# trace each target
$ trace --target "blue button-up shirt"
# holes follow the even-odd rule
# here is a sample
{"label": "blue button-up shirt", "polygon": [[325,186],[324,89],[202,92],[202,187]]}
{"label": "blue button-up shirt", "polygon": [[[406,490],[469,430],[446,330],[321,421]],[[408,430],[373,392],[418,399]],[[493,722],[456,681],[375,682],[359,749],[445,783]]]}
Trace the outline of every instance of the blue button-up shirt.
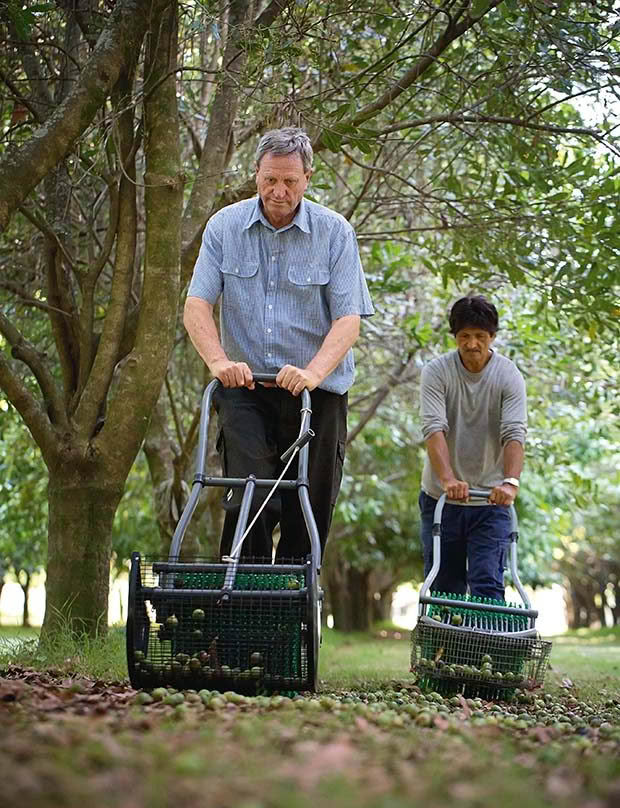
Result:
{"label": "blue button-up shirt", "polygon": [[[246,362],[254,373],[277,373],[285,363],[304,368],[317,353],[334,320],[347,315],[370,316],[374,311],[362,270],[354,229],[339,213],[303,198],[293,220],[288,226],[276,229],[265,218],[259,198],[255,197],[223,208],[208,220],[188,293],[214,304],[221,296],[220,319],[222,345],[230,360]],[[354,361],[351,349],[340,364],[320,385],[321,389],[342,394],[348,390],[354,379]]]}

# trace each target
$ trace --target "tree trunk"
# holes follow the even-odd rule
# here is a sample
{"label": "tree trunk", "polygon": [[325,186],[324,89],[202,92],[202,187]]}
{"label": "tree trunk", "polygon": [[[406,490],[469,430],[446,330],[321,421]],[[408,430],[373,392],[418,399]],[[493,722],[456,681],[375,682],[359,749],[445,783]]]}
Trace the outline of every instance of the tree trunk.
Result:
{"label": "tree trunk", "polygon": [[[124,480],[100,479],[101,474],[62,473],[52,469],[49,486],[48,551],[46,593],[46,609],[41,635],[43,640],[68,628],[77,633],[104,633],[107,629],[107,618],[111,547],[111,530],[116,510],[122,496]],[[89,485],[83,484],[88,474]]]}
{"label": "tree trunk", "polygon": [[329,602],[334,620],[334,628],[347,632],[358,631],[368,631],[372,623],[372,617],[371,596],[369,583],[371,572],[367,570],[358,570],[342,559],[332,556],[323,568],[325,576]]}
{"label": "tree trunk", "polygon": [[371,598],[371,617],[372,623],[390,621],[392,610],[392,599],[395,586],[395,578],[390,569],[374,569],[371,574],[369,583]]}
{"label": "tree trunk", "polygon": [[29,612],[29,602],[28,604],[31,576],[27,570],[22,570],[25,576],[25,582],[22,583],[20,574],[19,581],[24,597],[24,601],[22,613],[22,627],[30,627]]}
{"label": "tree trunk", "polygon": [[[372,622],[386,622],[391,620],[393,588],[382,592],[374,593],[371,601],[372,609]],[[375,597],[375,594],[379,594],[379,598]]]}

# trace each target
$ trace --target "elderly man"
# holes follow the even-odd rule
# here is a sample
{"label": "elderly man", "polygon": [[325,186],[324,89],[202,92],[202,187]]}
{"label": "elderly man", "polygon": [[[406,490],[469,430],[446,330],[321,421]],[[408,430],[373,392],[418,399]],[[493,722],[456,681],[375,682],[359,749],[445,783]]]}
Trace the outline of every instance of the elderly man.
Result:
{"label": "elderly man", "polygon": [[[347,392],[355,377],[352,347],[359,335],[360,318],[372,315],[373,309],[361,266],[355,234],[349,223],[338,213],[304,198],[312,172],[313,151],[307,134],[296,127],[266,132],[256,150],[256,180],[258,196],[220,209],[207,223],[185,306],[184,323],[193,344],[211,372],[222,384],[213,398],[220,424],[218,445],[225,477],[244,477],[253,472],[258,478],[275,479],[281,472],[280,454],[297,438],[300,416],[298,395],[306,388],[311,393],[314,437],[309,446],[309,495],[323,547],[326,541],[341,480],[346,438]],[[279,521],[281,533],[277,549],[278,559],[303,557],[309,550],[309,540],[296,492],[283,491],[264,509],[244,543],[243,556],[272,557],[272,532]],[[240,492],[229,492],[220,550],[229,553],[240,502]],[[252,373],[277,373],[274,387],[254,383]],[[220,337],[214,320],[213,307],[220,299]],[[250,519],[266,495],[258,491]]]}
{"label": "elderly man", "polygon": [[[464,593],[503,600],[505,558],[509,540],[511,521],[508,507],[517,496],[523,463],[526,428],[526,397],[524,380],[512,361],[491,348],[499,326],[496,307],[482,296],[469,296],[456,301],[449,315],[450,330],[456,341],[456,350],[432,360],[422,371],[420,401],[423,433],[427,450],[419,499],[422,527],[421,531],[426,575],[432,566],[432,529],[434,509],[438,498],[445,492],[448,499],[462,504],[445,504],[442,520],[441,566],[434,584],[434,591]],[[470,487],[490,489],[488,500],[468,500]]]}

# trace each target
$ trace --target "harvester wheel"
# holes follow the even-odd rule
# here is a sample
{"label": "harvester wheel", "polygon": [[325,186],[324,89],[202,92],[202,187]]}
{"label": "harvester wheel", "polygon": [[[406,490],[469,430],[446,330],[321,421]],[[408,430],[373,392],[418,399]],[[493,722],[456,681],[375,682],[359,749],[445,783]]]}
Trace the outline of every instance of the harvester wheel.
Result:
{"label": "harvester wheel", "polygon": [[320,588],[316,569],[311,564],[310,569],[310,579],[308,587],[308,634],[307,641],[308,645],[307,652],[309,689],[314,692],[318,689],[318,665],[321,633],[322,592]]}
{"label": "harvester wheel", "polygon": [[[126,626],[126,647],[128,671],[131,684],[136,690],[143,686],[141,671],[137,658],[136,650],[142,654],[142,658],[146,658],[148,653],[149,625],[148,616],[144,602],[137,602],[139,592],[141,588],[140,563],[140,557],[139,553],[133,553],[131,561],[131,567],[129,577],[128,604],[128,610]],[[137,613],[142,617],[136,620]]]}

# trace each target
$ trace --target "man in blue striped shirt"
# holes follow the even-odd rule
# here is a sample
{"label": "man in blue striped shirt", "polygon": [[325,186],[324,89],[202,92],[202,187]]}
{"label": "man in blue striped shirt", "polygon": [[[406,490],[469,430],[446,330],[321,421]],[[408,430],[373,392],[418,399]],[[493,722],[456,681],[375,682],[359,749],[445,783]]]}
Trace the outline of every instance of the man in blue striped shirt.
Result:
{"label": "man in blue striped shirt", "polygon": [[[220,425],[218,444],[225,476],[276,478],[281,471],[279,457],[297,437],[300,415],[297,397],[304,388],[311,392],[314,436],[309,445],[309,494],[321,541],[324,548],[341,479],[346,437],[347,392],[354,379],[353,345],[359,334],[360,318],[373,314],[353,228],[342,216],[303,197],[312,173],[312,148],[307,134],[296,127],[267,132],[260,140],[256,154],[257,197],[222,208],[207,222],[185,305],[184,323],[192,342],[213,376],[222,382],[214,397]],[[271,557],[273,530],[279,521],[281,530],[277,558],[299,558],[309,551],[308,537],[296,492],[281,492],[264,510],[244,543],[243,556]],[[229,553],[241,494],[237,490],[228,500],[220,552]],[[253,373],[277,373],[274,387],[253,383]],[[213,313],[214,304],[220,300],[220,340]],[[253,513],[266,494],[260,491],[255,498]]]}

